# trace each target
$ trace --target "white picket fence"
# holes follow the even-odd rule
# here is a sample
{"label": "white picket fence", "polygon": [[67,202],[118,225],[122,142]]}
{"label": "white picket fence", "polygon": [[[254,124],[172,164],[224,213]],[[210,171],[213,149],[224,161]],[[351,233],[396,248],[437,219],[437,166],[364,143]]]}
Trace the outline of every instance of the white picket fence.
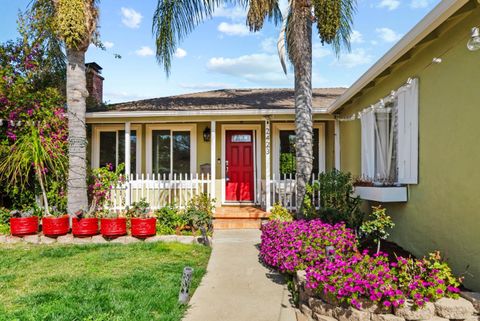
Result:
{"label": "white picket fence", "polygon": [[[271,199],[272,205],[277,203],[286,208],[290,211],[296,211],[296,196],[297,190],[296,179],[290,174],[277,175],[273,174],[271,182]],[[316,190],[313,196],[313,201],[316,208],[319,208],[320,206],[321,195],[319,190]],[[320,184],[318,179],[318,175],[312,174],[312,177],[309,183],[311,186],[315,183]]]}
{"label": "white picket fence", "polygon": [[130,205],[143,199],[150,204],[150,209],[155,210],[170,204],[174,204],[179,207],[185,207],[194,196],[206,193],[210,197],[211,180],[209,174],[205,175],[196,173],[198,174],[184,174],[162,175],[158,174],[146,175],[130,175],[129,179],[123,184],[115,186],[111,189],[109,197],[110,201],[109,210],[123,210]]}

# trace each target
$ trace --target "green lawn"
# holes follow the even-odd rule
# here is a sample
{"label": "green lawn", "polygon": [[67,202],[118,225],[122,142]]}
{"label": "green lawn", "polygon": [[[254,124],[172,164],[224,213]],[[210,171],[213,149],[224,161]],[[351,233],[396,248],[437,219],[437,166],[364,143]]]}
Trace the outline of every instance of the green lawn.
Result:
{"label": "green lawn", "polygon": [[16,246],[0,245],[0,320],[36,320],[95,321],[126,320],[130,321],[155,320],[180,320],[186,308],[177,303],[183,266],[190,266],[195,269],[192,288],[196,288],[205,272],[210,252],[209,248],[198,245],[186,245],[175,243],[139,243],[129,245],[47,246],[20,245]]}

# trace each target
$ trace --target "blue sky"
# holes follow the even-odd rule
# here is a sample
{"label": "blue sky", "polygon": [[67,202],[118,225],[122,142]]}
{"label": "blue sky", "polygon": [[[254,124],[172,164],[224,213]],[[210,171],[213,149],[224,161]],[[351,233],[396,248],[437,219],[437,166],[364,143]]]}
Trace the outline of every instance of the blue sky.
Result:
{"label": "blue sky", "polygon": [[[151,32],[152,17],[156,4],[156,0],[101,0],[100,32],[102,40],[108,49],[103,51],[91,46],[87,53],[87,62],[95,61],[103,67],[104,85],[104,99],[108,102],[118,102],[224,88],[293,87],[293,77],[291,69],[287,77],[283,74],[276,51],[276,41],[280,28],[268,22],[261,31],[255,34],[249,33],[245,25],[245,12],[241,8],[221,7],[216,10],[215,17],[201,25],[182,42],[172,65],[171,76],[167,78],[163,69],[156,61],[154,39]],[[351,53],[344,52],[338,60],[327,45],[323,47],[314,36],[313,87],[328,87],[349,86],[436,5],[440,0],[358,0],[358,11],[355,17]],[[0,1],[3,13],[0,22],[0,41],[16,38],[16,22],[18,11],[25,9],[30,0]],[[121,54],[122,59],[115,59],[115,53]]]}

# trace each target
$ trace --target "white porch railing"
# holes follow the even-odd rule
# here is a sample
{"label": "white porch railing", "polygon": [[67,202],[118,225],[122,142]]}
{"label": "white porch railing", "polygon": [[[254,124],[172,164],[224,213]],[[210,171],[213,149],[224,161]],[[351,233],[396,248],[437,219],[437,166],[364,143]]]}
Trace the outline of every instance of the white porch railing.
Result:
{"label": "white porch railing", "polygon": [[[297,208],[296,203],[296,196],[297,190],[296,179],[290,174],[282,174],[277,176],[274,174],[271,181],[271,195],[272,205],[277,203],[286,208],[290,211],[296,211]],[[320,202],[321,198],[320,191],[316,190],[312,196],[316,209],[320,207]],[[312,174],[312,177],[309,183],[312,187],[314,183],[320,184],[318,179],[318,175]]]}
{"label": "white porch railing", "polygon": [[143,199],[150,204],[150,209],[155,210],[170,204],[174,204],[179,207],[185,207],[194,196],[205,193],[211,198],[211,182],[210,175],[198,174],[184,174],[162,175],[158,174],[136,175],[131,174],[126,183],[113,187],[109,195],[111,205],[108,207],[112,210],[123,210],[130,205]]}

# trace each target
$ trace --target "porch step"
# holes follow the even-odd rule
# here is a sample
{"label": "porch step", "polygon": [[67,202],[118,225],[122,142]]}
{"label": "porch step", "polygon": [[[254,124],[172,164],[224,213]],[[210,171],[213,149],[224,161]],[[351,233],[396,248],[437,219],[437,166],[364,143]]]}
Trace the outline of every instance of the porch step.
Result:
{"label": "porch step", "polygon": [[214,214],[214,218],[225,218],[234,219],[232,218],[255,219],[268,218],[269,214],[263,210],[263,209],[251,206],[223,206],[218,208],[217,208]]}
{"label": "porch step", "polygon": [[270,214],[259,208],[251,206],[223,206],[216,209],[213,222],[214,229],[260,229],[262,220],[267,219]]}
{"label": "porch step", "polygon": [[223,218],[221,219],[214,219],[213,222],[213,228],[216,229],[260,229],[262,220],[260,219],[227,219]]}

